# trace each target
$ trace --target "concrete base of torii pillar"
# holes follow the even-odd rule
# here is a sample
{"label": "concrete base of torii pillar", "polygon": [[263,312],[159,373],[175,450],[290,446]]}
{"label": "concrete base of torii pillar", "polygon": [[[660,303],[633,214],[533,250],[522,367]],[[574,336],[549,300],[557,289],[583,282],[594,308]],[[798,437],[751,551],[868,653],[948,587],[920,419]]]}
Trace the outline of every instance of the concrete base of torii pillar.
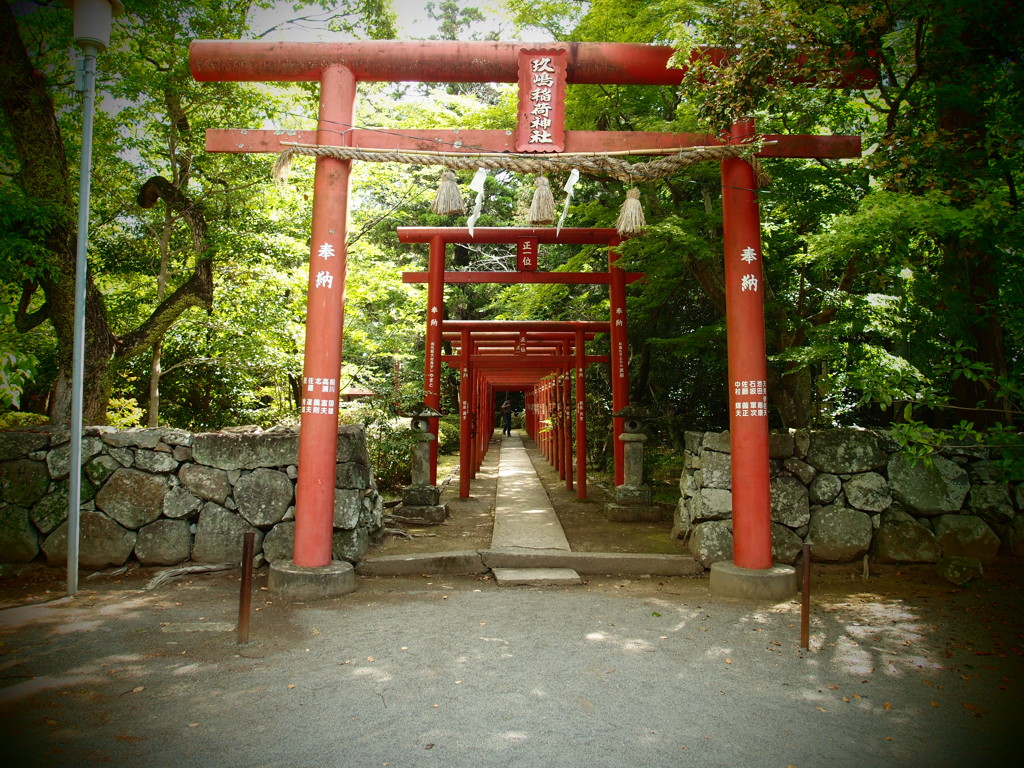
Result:
{"label": "concrete base of torii pillar", "polygon": [[764,601],[780,601],[789,599],[797,593],[797,575],[794,567],[777,563],[766,569],[750,569],[737,566],[731,561],[722,561],[712,564],[710,571],[710,587],[712,596]]}
{"label": "concrete base of torii pillar", "polygon": [[299,601],[305,601],[336,597],[353,592],[356,588],[355,574],[353,564],[343,561],[333,561],[326,566],[310,567],[296,566],[293,561],[279,561],[271,564],[268,580],[268,590],[274,595]]}

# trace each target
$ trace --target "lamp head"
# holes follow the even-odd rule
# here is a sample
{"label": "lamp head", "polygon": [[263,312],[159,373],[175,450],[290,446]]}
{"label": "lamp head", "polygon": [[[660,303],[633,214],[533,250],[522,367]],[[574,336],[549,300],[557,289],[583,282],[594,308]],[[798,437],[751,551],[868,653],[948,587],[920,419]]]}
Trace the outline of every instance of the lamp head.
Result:
{"label": "lamp head", "polygon": [[65,7],[72,8],[74,15],[74,38],[76,45],[82,48],[88,45],[95,46],[101,53],[109,45],[112,22],[113,17],[123,15],[125,6],[118,0],[62,0]]}

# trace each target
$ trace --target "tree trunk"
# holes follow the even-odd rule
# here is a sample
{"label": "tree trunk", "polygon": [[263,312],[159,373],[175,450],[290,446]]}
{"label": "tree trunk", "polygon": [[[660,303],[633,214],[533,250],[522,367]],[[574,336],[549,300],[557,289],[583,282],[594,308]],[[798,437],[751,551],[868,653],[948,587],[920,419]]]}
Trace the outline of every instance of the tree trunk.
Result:
{"label": "tree trunk", "polygon": [[[21,333],[47,319],[53,324],[58,344],[58,374],[50,412],[51,424],[69,426],[72,398],[71,377],[74,324],[76,232],[71,177],[55,108],[42,76],[36,71],[21,38],[9,2],[0,7],[0,49],[6,53],[0,60],[0,107],[19,164],[16,180],[29,202],[54,215],[44,240],[50,268],[38,277],[38,284],[28,284],[14,320]],[[104,298],[87,273],[85,317],[86,327],[83,396],[83,417],[85,424],[105,424],[115,359],[125,359],[149,350],[184,311],[192,306],[213,307],[212,252],[206,240],[206,223],[201,207],[164,179],[157,177],[145,183],[138,204],[147,208],[161,198],[189,224],[197,257],[193,274],[157,307],[140,326],[120,339],[111,333]],[[29,298],[39,288],[46,296],[42,310],[28,314]]]}
{"label": "tree trunk", "polygon": [[[42,315],[53,324],[58,343],[58,376],[50,414],[51,424],[70,425],[76,258],[74,207],[71,194],[72,184],[61,132],[56,117],[55,107],[41,75],[35,71],[20,36],[9,3],[0,12],[0,49],[6,52],[0,64],[0,102],[21,167],[17,179],[27,199],[37,203],[41,209],[53,211],[55,215],[45,240],[52,270],[40,277],[38,285],[46,295]],[[106,376],[114,346],[101,295],[87,274],[85,318],[86,325],[83,417],[87,423],[104,424],[109,387]],[[16,321],[21,331],[27,326],[23,303]]]}
{"label": "tree trunk", "polygon": [[[1008,372],[1003,326],[992,308],[998,300],[998,290],[993,260],[983,249],[972,243],[962,243],[953,248],[951,274],[961,277],[957,285],[950,288],[953,293],[965,296],[968,306],[964,308],[965,322],[959,333],[973,348],[972,360],[988,365],[992,376],[1006,376]],[[971,421],[979,428],[1013,423],[1012,410],[1006,400],[997,400],[984,381],[960,376],[952,381],[953,411],[949,415],[951,424],[962,420]]]}
{"label": "tree trunk", "polygon": [[630,399],[631,404],[640,406],[652,404],[649,389],[649,379],[650,381],[652,351],[649,343],[644,342],[641,348],[640,363]]}
{"label": "tree trunk", "polygon": [[162,341],[157,341],[153,346],[150,371],[147,412],[147,427],[154,428],[159,427],[159,387],[161,372],[161,357]]}
{"label": "tree trunk", "polygon": [[[1005,45],[1010,38],[994,38],[976,24],[967,24],[960,30],[946,33],[956,35],[966,54],[951,59],[944,78],[938,81],[937,128],[952,139],[948,173],[948,188],[955,206],[967,208],[979,201],[976,180],[990,177],[990,150],[986,147],[989,117],[983,97],[984,90],[977,81],[979,74],[977,61],[987,56],[1008,57],[1016,54],[1016,45]],[[988,366],[992,376],[1005,376],[1008,370],[1003,329],[998,314],[1000,299],[993,246],[979,241],[956,238],[946,244],[944,273],[951,280],[947,287],[949,305],[961,304],[963,325],[957,329],[959,338],[974,348],[971,359]],[[995,400],[984,382],[960,376],[952,381],[953,411],[950,415],[953,423],[963,420],[973,421],[976,427],[988,427],[1013,421],[1008,404]],[[938,35],[946,32],[943,18],[937,25]]]}
{"label": "tree trunk", "polygon": [[784,427],[790,429],[803,429],[812,426],[813,418],[813,383],[810,369],[806,366],[788,371],[780,375],[769,369],[769,389],[772,402],[777,408]]}

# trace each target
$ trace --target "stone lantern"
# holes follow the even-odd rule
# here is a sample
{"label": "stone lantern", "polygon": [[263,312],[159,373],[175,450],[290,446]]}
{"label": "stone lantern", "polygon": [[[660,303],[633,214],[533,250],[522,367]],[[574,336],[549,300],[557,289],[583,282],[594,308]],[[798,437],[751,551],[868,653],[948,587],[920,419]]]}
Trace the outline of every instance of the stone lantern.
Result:
{"label": "stone lantern", "polygon": [[401,516],[431,524],[442,523],[448,516],[448,506],[440,503],[441,488],[430,484],[430,459],[431,443],[437,439],[429,430],[430,425],[429,420],[441,416],[439,412],[422,402],[416,404],[412,409],[410,426],[415,440],[412,451],[412,483],[402,492]]}
{"label": "stone lantern", "polygon": [[623,442],[624,483],[615,488],[614,502],[606,505],[606,513],[609,519],[616,521],[654,521],[660,518],[660,510],[651,503],[651,488],[643,483],[643,445],[648,438],[643,432],[642,410],[629,405],[612,416],[623,419],[623,430],[618,439]]}

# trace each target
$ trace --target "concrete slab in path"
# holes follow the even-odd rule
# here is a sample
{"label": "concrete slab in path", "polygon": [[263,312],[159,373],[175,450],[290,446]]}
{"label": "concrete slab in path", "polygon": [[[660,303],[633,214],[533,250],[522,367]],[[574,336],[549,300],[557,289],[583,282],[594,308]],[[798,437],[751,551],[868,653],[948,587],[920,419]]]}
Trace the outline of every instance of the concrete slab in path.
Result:
{"label": "concrete slab in path", "polygon": [[[495,517],[491,549],[395,555],[378,555],[365,558],[356,565],[356,572],[362,576],[393,576],[427,574],[480,574],[494,571],[498,584],[578,584],[580,575],[604,575],[697,576],[704,568],[689,555],[577,552],[571,551],[557,516],[518,435],[492,440],[491,449],[501,455],[489,453],[484,463],[488,483],[481,492],[488,495],[496,488]],[[480,493],[479,476],[474,482],[474,490]],[[556,582],[551,580],[553,571],[562,574]],[[531,577],[526,571],[537,571]]]}
{"label": "concrete slab in path", "polygon": [[582,584],[582,579],[576,571],[568,568],[500,568],[493,568],[494,579],[499,586],[550,586]]}

